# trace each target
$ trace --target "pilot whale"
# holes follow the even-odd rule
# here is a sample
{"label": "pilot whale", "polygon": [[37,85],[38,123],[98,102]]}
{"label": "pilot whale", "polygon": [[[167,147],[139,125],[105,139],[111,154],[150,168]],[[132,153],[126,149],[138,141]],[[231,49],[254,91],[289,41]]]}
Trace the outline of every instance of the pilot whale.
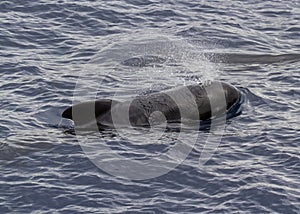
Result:
{"label": "pilot whale", "polygon": [[236,87],[224,82],[213,81],[208,84],[197,84],[179,87],[160,92],[137,96],[132,99],[123,102],[109,99],[102,99],[80,103],[67,108],[62,112],[62,117],[73,120],[75,125],[81,127],[105,127],[116,127],[116,125],[150,127],[154,124],[160,124],[165,122],[170,123],[178,123],[186,120],[199,121],[203,121],[212,119],[224,115],[238,103],[241,97],[241,93]]}

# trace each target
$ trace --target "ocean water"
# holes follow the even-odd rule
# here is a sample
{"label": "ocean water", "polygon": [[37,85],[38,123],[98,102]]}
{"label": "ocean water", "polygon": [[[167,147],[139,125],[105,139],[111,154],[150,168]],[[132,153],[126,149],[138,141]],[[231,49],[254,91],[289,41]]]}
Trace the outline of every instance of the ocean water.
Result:
{"label": "ocean water", "polygon": [[[0,213],[300,213],[300,121],[300,4],[298,0],[282,1],[159,1],[155,0],[95,1],[48,0],[28,1],[0,1],[0,97]],[[76,135],[72,133],[73,123],[61,118],[62,111],[71,104],[97,98],[125,100],[140,94],[150,93],[178,86],[210,81],[219,80],[235,85],[243,94],[242,111],[240,115],[218,124],[216,129],[185,131],[165,131],[153,128],[149,130],[122,129]],[[142,66],[126,66],[123,61],[144,55],[164,57],[163,62]]]}

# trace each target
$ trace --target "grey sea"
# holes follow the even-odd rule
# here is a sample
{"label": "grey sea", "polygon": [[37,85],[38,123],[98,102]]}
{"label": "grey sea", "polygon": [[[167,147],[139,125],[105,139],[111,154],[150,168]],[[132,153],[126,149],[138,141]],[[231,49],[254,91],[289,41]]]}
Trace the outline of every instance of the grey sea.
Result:
{"label": "grey sea", "polygon": [[[300,213],[300,4],[299,0],[241,1],[125,0],[99,1],[91,0],[21,0],[2,0],[0,4],[0,81],[0,213]],[[136,96],[156,92],[175,87],[199,83],[208,83],[212,80],[223,81],[233,85],[243,94],[239,114],[213,126],[195,130],[181,129],[171,130],[152,127],[148,129],[127,127],[77,134],[72,121],[62,118],[61,114],[69,105],[97,98],[104,99],[126,100]]]}

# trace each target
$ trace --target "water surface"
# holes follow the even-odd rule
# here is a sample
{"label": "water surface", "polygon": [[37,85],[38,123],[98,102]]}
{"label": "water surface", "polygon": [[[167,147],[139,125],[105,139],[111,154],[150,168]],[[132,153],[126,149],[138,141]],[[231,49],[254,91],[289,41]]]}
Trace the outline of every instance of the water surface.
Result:
{"label": "water surface", "polygon": [[[299,131],[300,59],[300,13],[298,1],[198,1],[193,3],[186,1],[126,0],[122,1],[41,1],[21,1],[14,0],[0,2],[0,70],[1,85],[0,162],[1,178],[0,213],[91,213],[174,212],[197,213],[240,212],[251,213],[257,212],[298,213],[300,205]],[[73,102],[98,97],[113,97],[123,100],[136,95],[212,79],[216,79],[231,83],[240,89],[245,96],[242,114],[227,121],[224,132],[207,132],[187,133],[185,138],[195,144],[184,161],[171,171],[161,176],[149,179],[133,181],[113,176],[95,165],[82,149],[77,136],[64,132],[73,125],[61,117],[61,112]],[[108,131],[94,137],[125,158],[156,158],[176,145],[177,132],[163,135],[158,141],[155,134],[153,142],[146,131],[144,135],[122,139]],[[122,60],[144,54],[152,54],[168,57],[167,62],[160,66],[130,67],[120,64]],[[221,138],[213,155],[205,165],[199,165],[203,144],[209,135]],[[112,160],[104,166],[119,170]],[[172,153],[171,160],[176,162],[176,154]],[[195,143],[195,135],[200,136]],[[153,169],[142,169],[147,172]]]}

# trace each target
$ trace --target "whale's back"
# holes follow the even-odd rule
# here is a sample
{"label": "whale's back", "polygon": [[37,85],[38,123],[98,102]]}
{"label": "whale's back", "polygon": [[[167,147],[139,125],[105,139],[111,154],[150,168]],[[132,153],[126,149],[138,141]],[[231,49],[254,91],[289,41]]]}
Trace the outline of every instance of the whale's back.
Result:
{"label": "whale's back", "polygon": [[68,108],[63,112],[62,116],[69,119],[72,119],[76,125],[82,125],[90,123],[94,126],[104,126],[115,127],[116,125],[135,126],[150,126],[154,124],[166,122],[169,123],[180,122],[184,119],[198,121],[211,119],[227,113],[227,111],[239,101],[241,95],[238,89],[229,84],[221,82],[212,82],[206,85],[198,84],[180,87],[174,89],[152,94],[134,97],[134,99],[123,102],[114,101],[107,99],[93,101],[81,103]]}

